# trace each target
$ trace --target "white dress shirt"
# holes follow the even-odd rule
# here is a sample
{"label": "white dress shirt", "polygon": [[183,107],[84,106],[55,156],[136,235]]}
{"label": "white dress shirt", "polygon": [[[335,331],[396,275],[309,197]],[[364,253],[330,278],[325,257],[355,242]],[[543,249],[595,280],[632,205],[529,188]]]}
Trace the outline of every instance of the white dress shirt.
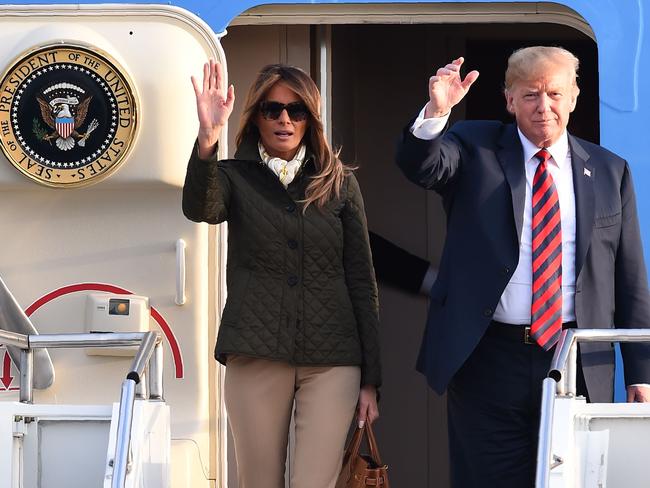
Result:
{"label": "white dress shirt", "polygon": [[[525,166],[526,176],[525,200],[522,231],[520,238],[518,266],[501,296],[493,317],[496,321],[512,324],[531,324],[532,284],[532,183],[539,160],[533,156],[540,150],[518,130],[519,137],[523,147],[524,158],[522,162]],[[562,322],[574,321],[576,228],[575,205],[575,197],[571,164],[571,157],[568,144],[568,137],[566,130],[556,143],[547,148],[552,157],[548,168],[554,180],[559,198],[561,218],[562,244],[562,291],[563,297]],[[424,107],[410,130],[414,136],[421,139],[430,140],[440,135],[447,123],[449,116],[424,119]]]}

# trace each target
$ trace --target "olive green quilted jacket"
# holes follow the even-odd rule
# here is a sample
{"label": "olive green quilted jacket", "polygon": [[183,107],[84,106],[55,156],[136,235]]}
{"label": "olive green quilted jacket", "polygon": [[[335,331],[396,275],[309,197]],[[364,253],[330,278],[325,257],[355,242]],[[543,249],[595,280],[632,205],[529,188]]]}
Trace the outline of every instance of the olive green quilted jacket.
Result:
{"label": "olive green quilted jacket", "polygon": [[371,257],[363,202],[357,180],[353,175],[346,177],[339,198],[331,201],[321,211],[311,204],[304,215],[300,201],[315,167],[310,157],[287,190],[260,160],[255,139],[241,145],[233,160],[205,161],[198,159],[196,144],[189,162],[183,193],[183,212],[190,220],[214,224],[228,221],[227,301],[222,316],[215,353],[216,360],[225,363],[228,353],[285,361],[297,365],[361,365],[361,384],[381,385],[379,345],[377,289]]}

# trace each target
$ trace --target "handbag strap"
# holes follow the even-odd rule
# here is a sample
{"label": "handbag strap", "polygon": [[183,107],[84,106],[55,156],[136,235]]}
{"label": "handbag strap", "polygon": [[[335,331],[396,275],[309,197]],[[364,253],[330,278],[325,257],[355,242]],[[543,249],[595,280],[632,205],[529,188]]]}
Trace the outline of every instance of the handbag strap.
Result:
{"label": "handbag strap", "polygon": [[375,436],[370,423],[366,423],[363,427],[356,429],[344,455],[344,464],[348,460],[358,455],[362,440],[365,434],[370,451],[370,454],[374,461],[379,465],[383,465]]}
{"label": "handbag strap", "polygon": [[370,423],[366,423],[363,429],[358,430],[365,430],[371,455],[375,462],[379,465],[383,465],[374,433]]}
{"label": "handbag strap", "polygon": [[352,438],[346,450],[344,457],[346,460],[358,455],[360,448],[361,443],[365,429],[363,428],[357,428],[354,433]]}

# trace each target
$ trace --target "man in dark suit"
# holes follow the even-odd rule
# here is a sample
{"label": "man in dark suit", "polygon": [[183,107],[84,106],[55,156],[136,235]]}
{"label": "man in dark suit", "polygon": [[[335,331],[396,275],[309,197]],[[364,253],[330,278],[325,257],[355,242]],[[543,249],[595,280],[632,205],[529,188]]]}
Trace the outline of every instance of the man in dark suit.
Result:
{"label": "man in dark suit", "polygon": [[428,295],[437,273],[429,261],[414,255],[373,231],[369,231],[369,240],[372,253],[372,259],[377,281],[413,295]]}
{"label": "man in dark suit", "polygon": [[[437,279],[432,288],[429,313],[417,367],[426,376],[430,386],[440,394],[447,390],[452,483],[453,487],[529,487],[533,485],[542,381],[547,372],[561,328],[637,328],[650,326],[650,302],[633,187],[627,162],[604,148],[569,135],[565,129],[580,92],[576,83],[578,59],[562,48],[534,47],[518,50],[509,58],[505,84],[506,105],[517,124],[504,124],[494,121],[465,121],[446,129],[450,109],[461,101],[479,75],[475,70],[461,78],[462,57],[439,69],[429,82],[429,100],[416,120],[407,126],[398,145],[397,162],[407,177],[418,185],[441,193],[447,217],[447,235]],[[584,344],[580,346],[578,392],[599,403],[613,400],[614,350],[612,344]],[[644,344],[622,346],[629,402],[650,400],[650,349]]]}

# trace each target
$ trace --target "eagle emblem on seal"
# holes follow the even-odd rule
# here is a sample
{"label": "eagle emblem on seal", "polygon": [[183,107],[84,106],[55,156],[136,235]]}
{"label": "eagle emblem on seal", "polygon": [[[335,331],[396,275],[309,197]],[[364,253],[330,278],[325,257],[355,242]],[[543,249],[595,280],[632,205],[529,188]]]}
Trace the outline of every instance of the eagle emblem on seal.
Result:
{"label": "eagle emblem on seal", "polygon": [[0,154],[4,154],[9,163],[25,176],[40,184],[57,188],[73,188],[93,184],[109,176],[125,162],[135,141],[138,124],[138,102],[133,83],[119,65],[109,55],[96,48],[62,41],[29,50],[19,56],[0,78]]}
{"label": "eagle emblem on seal", "polygon": [[80,87],[70,83],[58,83],[47,88],[37,98],[42,119],[52,130],[48,132],[38,125],[35,130],[40,139],[47,141],[51,144],[53,140],[60,150],[67,151],[73,148],[76,144],[83,147],[93,131],[99,126],[97,119],[93,119],[83,132],[79,132],[85,121],[92,95],[85,95],[85,91]]}

